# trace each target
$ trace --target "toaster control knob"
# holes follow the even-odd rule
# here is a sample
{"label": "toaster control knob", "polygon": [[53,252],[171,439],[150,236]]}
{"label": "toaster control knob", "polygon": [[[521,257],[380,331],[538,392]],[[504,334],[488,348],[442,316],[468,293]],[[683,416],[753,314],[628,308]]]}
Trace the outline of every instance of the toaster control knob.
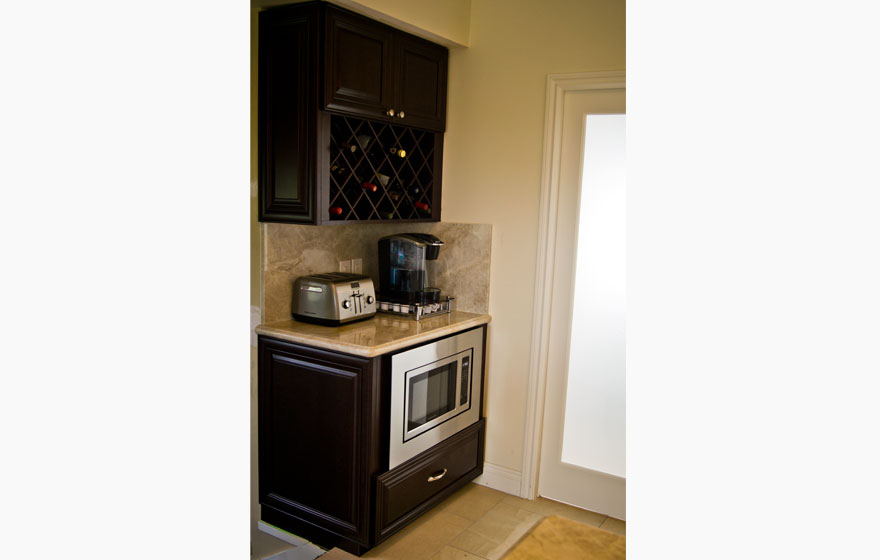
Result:
{"label": "toaster control knob", "polygon": [[351,302],[348,300],[343,300],[342,303],[342,307],[345,309],[349,309],[351,305]]}
{"label": "toaster control knob", "polygon": [[374,300],[373,296],[368,295],[366,298],[366,302],[368,305],[373,304]]}

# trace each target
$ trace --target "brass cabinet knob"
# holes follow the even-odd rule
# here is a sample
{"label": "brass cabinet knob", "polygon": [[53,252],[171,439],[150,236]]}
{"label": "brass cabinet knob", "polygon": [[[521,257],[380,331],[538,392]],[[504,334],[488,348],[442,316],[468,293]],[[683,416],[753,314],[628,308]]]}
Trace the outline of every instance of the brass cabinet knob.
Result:
{"label": "brass cabinet knob", "polygon": [[393,108],[389,108],[386,113],[388,116],[393,117],[395,116],[395,111]]}
{"label": "brass cabinet knob", "polygon": [[404,111],[400,111],[398,114],[398,117],[402,119],[406,116],[405,115]]}

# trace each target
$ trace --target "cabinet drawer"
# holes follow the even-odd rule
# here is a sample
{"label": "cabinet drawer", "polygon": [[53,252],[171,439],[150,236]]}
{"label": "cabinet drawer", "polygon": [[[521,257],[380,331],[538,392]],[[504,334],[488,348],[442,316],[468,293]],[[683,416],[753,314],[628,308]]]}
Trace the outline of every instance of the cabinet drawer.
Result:
{"label": "cabinet drawer", "polygon": [[483,458],[484,420],[482,419],[473,425],[394,469],[378,477],[376,500],[377,516],[376,520],[377,542],[388,536],[481,473]]}

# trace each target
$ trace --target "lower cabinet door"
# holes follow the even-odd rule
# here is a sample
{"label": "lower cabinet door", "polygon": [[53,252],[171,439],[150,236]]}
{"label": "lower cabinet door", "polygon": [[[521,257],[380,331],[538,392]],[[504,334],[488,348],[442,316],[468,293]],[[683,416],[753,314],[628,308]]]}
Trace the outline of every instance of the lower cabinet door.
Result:
{"label": "lower cabinet door", "polygon": [[482,418],[473,425],[395,468],[376,478],[376,542],[382,541],[483,472],[484,422]]}
{"label": "lower cabinet door", "polygon": [[261,337],[259,344],[259,495],[265,521],[313,541],[311,529],[318,528],[323,531],[317,544],[344,547],[333,540],[335,535],[354,545],[368,547],[371,536],[371,485],[375,474],[379,472],[378,445],[368,434],[378,430],[379,416],[373,396],[379,393],[374,381],[380,378],[378,360],[346,355]]}

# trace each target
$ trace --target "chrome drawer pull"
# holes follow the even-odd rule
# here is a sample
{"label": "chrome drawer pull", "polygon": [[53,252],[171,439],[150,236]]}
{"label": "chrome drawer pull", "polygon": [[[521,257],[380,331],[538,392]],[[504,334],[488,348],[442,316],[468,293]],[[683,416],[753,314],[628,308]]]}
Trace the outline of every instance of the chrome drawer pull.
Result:
{"label": "chrome drawer pull", "polygon": [[447,473],[447,469],[445,468],[438,474],[430,476],[427,478],[427,482],[433,482],[439,480],[444,477]]}

